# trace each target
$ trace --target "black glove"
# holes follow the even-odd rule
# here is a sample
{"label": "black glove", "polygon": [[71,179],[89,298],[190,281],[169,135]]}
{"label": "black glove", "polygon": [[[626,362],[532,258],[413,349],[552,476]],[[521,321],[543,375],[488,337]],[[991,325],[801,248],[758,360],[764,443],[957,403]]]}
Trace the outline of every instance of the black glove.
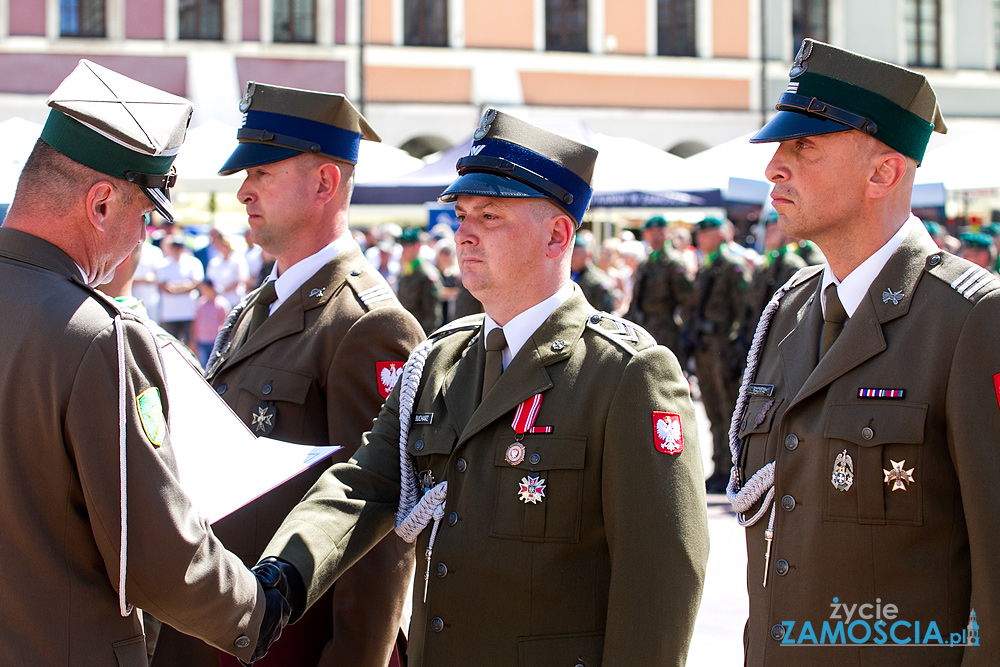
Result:
{"label": "black glove", "polygon": [[269,556],[251,569],[264,589],[266,606],[256,647],[251,657],[250,664],[264,657],[272,643],[278,639],[282,630],[292,617],[297,620],[303,610],[305,595],[305,587],[297,570],[291,564]]}

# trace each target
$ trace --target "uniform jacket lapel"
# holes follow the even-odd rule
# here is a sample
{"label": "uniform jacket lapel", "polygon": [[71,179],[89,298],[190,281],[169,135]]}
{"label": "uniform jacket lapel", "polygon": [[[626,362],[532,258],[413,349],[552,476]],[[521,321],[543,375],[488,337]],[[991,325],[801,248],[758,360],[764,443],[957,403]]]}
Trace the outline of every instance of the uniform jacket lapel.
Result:
{"label": "uniform jacket lapel", "polygon": [[[593,311],[585,301],[578,288],[569,299],[555,310],[532,335],[512,360],[484,401],[475,409],[460,435],[459,443],[466,441],[489,425],[515,408],[523,401],[552,387],[553,382],[546,367],[566,359],[570,356],[584,330],[586,319]],[[554,350],[552,342],[561,338],[565,343]],[[478,370],[479,385],[457,385],[481,387],[482,370]],[[477,350],[482,345],[477,340]]]}
{"label": "uniform jacket lapel", "polygon": [[[793,400],[793,404],[803,400],[885,350],[887,346],[882,325],[907,314],[912,295],[922,274],[927,256],[937,251],[924,229],[920,227],[911,232],[890,258],[870,287],[868,293],[846,325],[837,342],[811,373]],[[813,311],[820,311],[818,291],[813,306]],[[785,367],[794,366],[794,359],[785,358]],[[889,295],[890,288],[897,304]],[[819,315],[820,330],[823,317]],[[817,331],[815,341],[820,336]]]}
{"label": "uniform jacket lapel", "polygon": [[[362,265],[365,260],[359,248],[353,247],[340,253],[308,279],[276,310],[269,316],[251,338],[245,339],[229,360],[227,365],[237,363],[282,338],[299,333],[305,328],[305,319],[307,311],[324,305],[345,287],[347,274]],[[252,305],[244,310],[239,326],[241,330],[248,324],[252,310]],[[242,336],[244,332],[240,331],[237,335]]]}

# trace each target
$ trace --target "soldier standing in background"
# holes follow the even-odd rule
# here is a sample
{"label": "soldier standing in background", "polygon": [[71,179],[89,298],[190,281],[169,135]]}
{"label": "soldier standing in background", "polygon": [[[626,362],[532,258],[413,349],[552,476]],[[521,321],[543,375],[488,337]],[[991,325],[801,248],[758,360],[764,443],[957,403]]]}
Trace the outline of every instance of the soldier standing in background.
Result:
{"label": "soldier standing in background", "polygon": [[749,346],[744,336],[748,317],[747,294],[751,278],[751,270],[745,259],[730,248],[732,224],[716,217],[707,217],[697,223],[695,243],[705,260],[697,273],[690,316],[685,323],[687,343],[692,350],[698,382],[705,409],[710,421],[713,438],[713,455],[714,471],[705,484],[710,493],[724,493],[732,465],[728,442],[728,432],[739,383]]}
{"label": "soldier standing in background", "polygon": [[397,288],[397,293],[401,305],[413,315],[420,324],[425,334],[430,334],[442,324],[442,306],[440,292],[442,278],[432,262],[421,256],[421,252],[426,234],[417,228],[408,228],[402,232],[398,240],[402,248],[401,265]]}
{"label": "soldier standing in background", "polygon": [[603,312],[612,313],[618,298],[616,289],[610,276],[593,263],[593,236],[588,232],[582,230],[577,232],[574,242],[571,259],[571,279],[579,285],[584,296],[593,307]]}
{"label": "soldier standing in background", "polygon": [[748,317],[745,321],[744,334],[745,340],[751,340],[758,319],[773,294],[793,276],[798,270],[808,265],[796,252],[798,246],[794,240],[783,233],[777,224],[778,216],[773,210],[764,220],[765,230],[762,262],[754,271],[750,287],[747,293],[748,299]]}
{"label": "soldier standing in background", "polygon": [[663,217],[658,216],[648,219],[644,226],[644,233],[652,252],[638,267],[634,281],[633,295],[629,309],[628,316],[645,328],[659,344],[666,346],[677,355],[682,367],[686,368],[687,357],[680,343],[680,314],[691,305],[693,296],[693,282],[678,251],[669,242],[669,230],[667,221]]}

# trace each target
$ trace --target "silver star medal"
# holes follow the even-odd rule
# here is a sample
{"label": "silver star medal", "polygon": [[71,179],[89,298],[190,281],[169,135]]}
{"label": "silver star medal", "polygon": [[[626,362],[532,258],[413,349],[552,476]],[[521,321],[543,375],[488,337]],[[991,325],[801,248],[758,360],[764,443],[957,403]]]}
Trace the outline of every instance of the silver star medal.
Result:
{"label": "silver star medal", "polygon": [[904,296],[902,290],[895,292],[891,288],[887,288],[887,290],[883,292],[882,297],[883,303],[888,303],[890,300],[894,305],[898,305],[900,301]]}
{"label": "silver star medal", "polygon": [[852,457],[848,454],[845,448],[836,458],[831,479],[831,482],[837,490],[847,492],[851,487],[854,480],[854,470]]}

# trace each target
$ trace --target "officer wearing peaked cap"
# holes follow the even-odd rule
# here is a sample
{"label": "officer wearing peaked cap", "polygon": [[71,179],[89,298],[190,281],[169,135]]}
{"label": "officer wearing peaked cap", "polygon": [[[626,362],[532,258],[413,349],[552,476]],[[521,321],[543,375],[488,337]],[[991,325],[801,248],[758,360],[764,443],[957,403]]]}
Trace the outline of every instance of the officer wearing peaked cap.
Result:
{"label": "officer wearing peaked cap", "polygon": [[701,458],[687,384],[673,355],[633,324],[593,310],[569,278],[573,236],[591,198],[590,182],[596,151],[491,109],[475,134],[470,154],[458,161],[459,176],[440,197],[455,204],[460,226],[455,236],[464,284],[484,304],[485,314],[452,322],[415,350],[362,447],[350,463],[333,466],[291,513],[267,548],[265,562],[301,575],[307,605],[382,535],[392,530],[417,544],[418,556],[408,651],[410,667],[545,665],[683,665],[700,598],[708,545]]}
{"label": "officer wearing peaked cap", "polygon": [[[369,266],[348,228],[348,208],[361,140],[380,140],[361,114],[341,95],[249,82],[240,106],[245,115],[238,145],[219,173],[245,171],[246,177],[236,196],[245,204],[255,242],[277,259],[268,280],[234,309],[221,332],[206,371],[206,379],[255,434],[304,445],[342,445],[333,460],[346,461],[360,444],[410,351],[425,337],[415,319],[402,308],[384,279]],[[392,535],[363,559],[304,615],[282,633],[284,639],[259,665],[281,667],[385,667],[395,646],[413,558],[413,547]],[[214,524],[216,535],[249,565],[254,565],[280,522],[331,462],[317,465]],[[160,636],[153,665],[214,667],[220,663],[214,649],[178,633],[168,631]]]}
{"label": "officer wearing peaked cap", "polygon": [[155,208],[168,217],[173,157],[182,141],[191,115],[191,103],[83,59],[49,99],[50,112],[40,138],[24,166],[12,204],[0,233],[0,306],[6,314],[0,332],[0,386],[2,446],[0,450],[0,530],[4,535],[4,559],[10,573],[0,583],[5,620],[0,627],[1,664],[146,666],[147,656],[142,625],[134,605],[244,660],[251,660],[258,637],[275,632],[289,612],[277,591],[268,594],[235,555],[226,551],[179,487],[168,425],[171,414],[156,342],[140,318],[95,290],[144,238],[144,217]]}
{"label": "officer wearing peaked cap", "polygon": [[946,130],[932,89],[923,74],[806,39],[791,69],[789,89],[779,98],[777,115],[751,140],[778,144],[767,170],[780,229],[789,235],[815,241],[826,257],[826,265],[803,269],[777,293],[760,317],[730,431],[734,468],[728,494],[747,529],[749,617],[745,635],[747,665],[994,665],[1000,646],[986,629],[1000,622],[1000,574],[993,565],[1000,556],[1000,515],[994,510],[995,471],[1000,463],[1000,351],[981,343],[1000,336],[1000,281],[985,269],[940,250],[909,208],[913,181],[931,132]]}

